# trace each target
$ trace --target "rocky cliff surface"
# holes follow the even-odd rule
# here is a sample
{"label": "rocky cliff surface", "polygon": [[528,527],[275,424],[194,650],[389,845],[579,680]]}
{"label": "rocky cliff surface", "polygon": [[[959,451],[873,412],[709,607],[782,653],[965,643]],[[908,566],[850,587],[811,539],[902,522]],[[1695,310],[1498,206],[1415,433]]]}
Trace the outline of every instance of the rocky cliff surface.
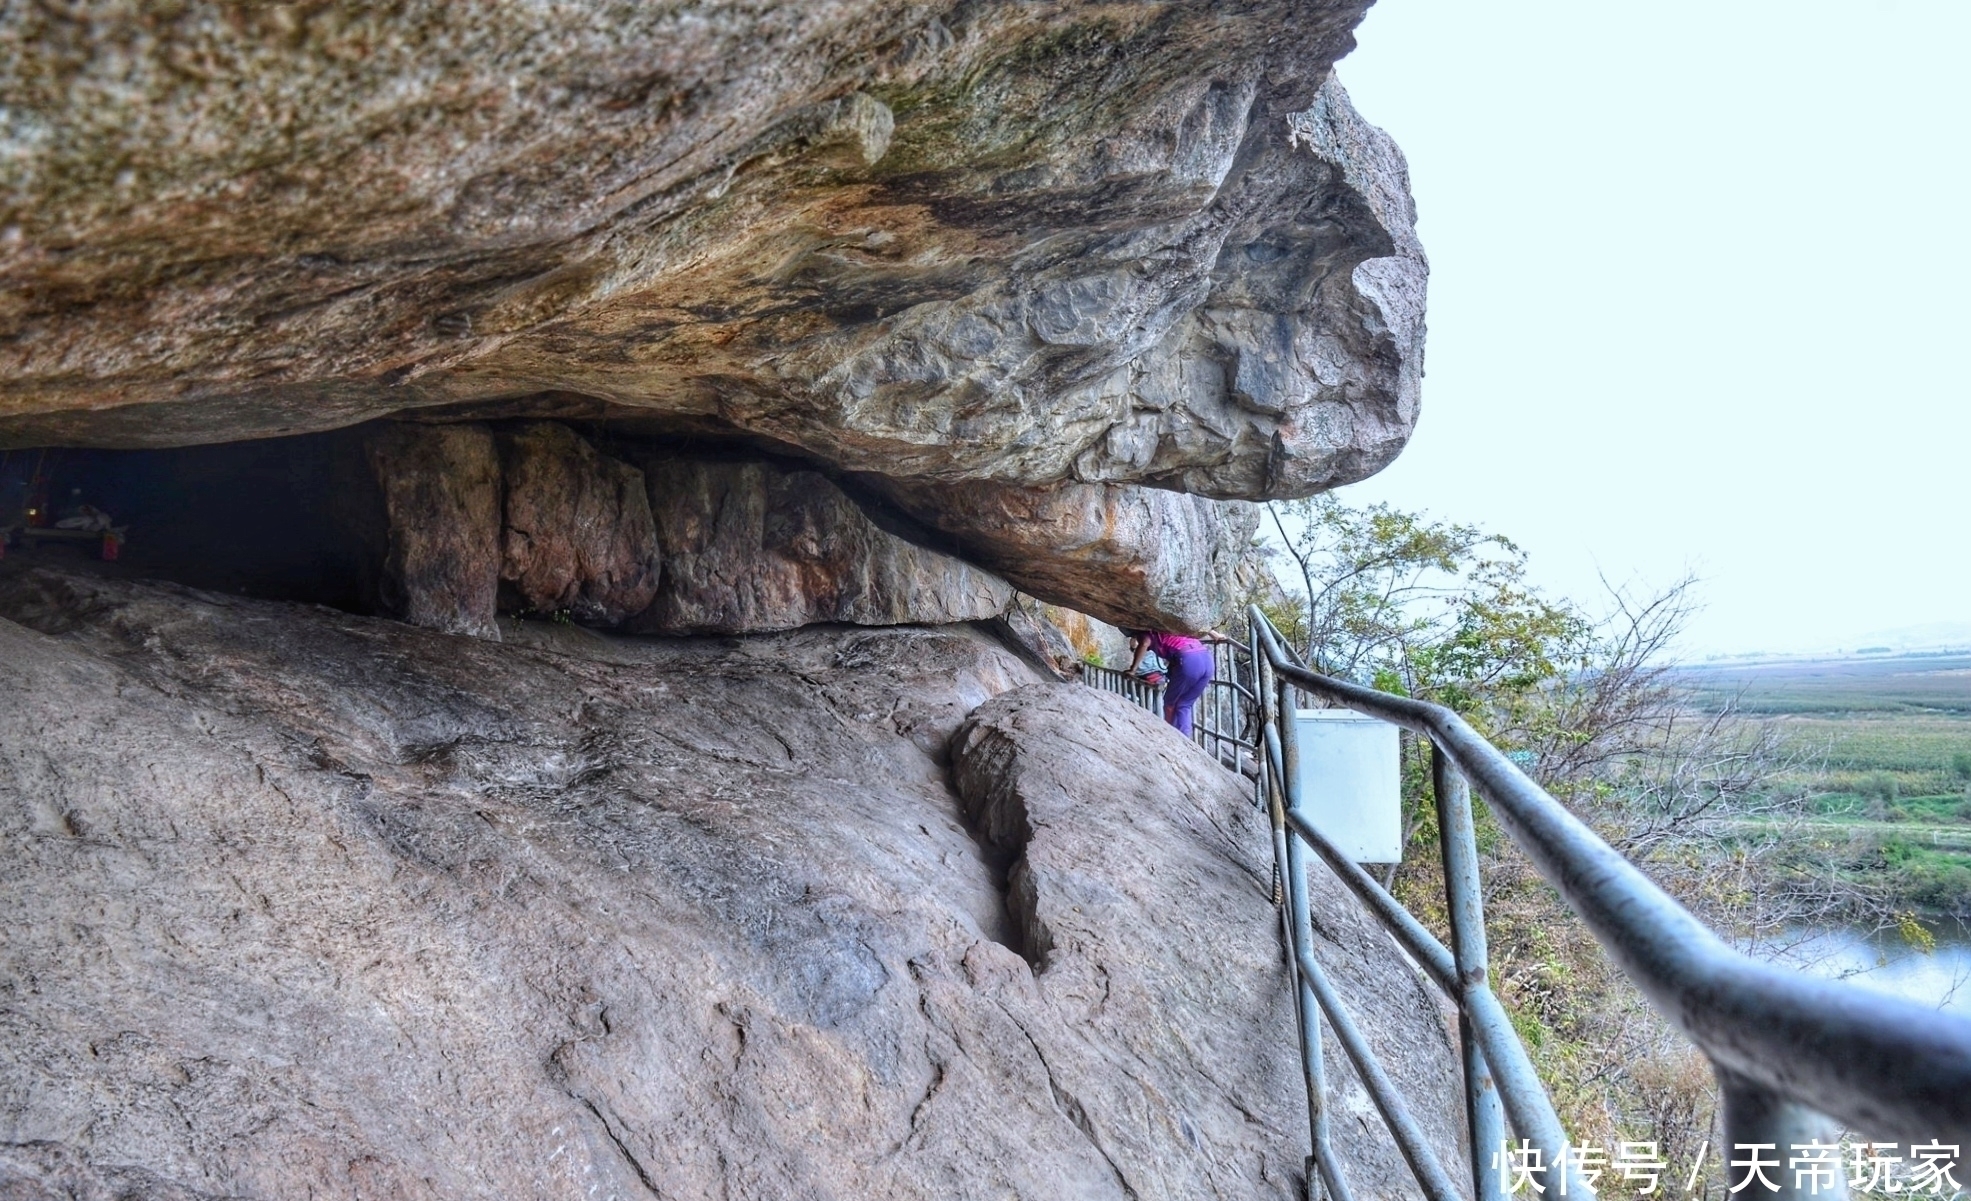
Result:
{"label": "rocky cliff surface", "polygon": [[[1307,494],[1373,473],[1399,450],[1417,418],[1425,274],[1400,154],[1354,112],[1331,70],[1367,0],[855,0],[557,5],[411,0],[390,5],[68,2],[0,6],[0,530],[87,501],[129,523],[118,563],[0,572],[0,1199],[131,1197],[1281,1198],[1302,1196],[1304,1112],[1263,829],[1242,784],[1140,709],[1043,677],[1117,648],[1114,624],[1198,631],[1225,617],[1262,499]],[[1459,1160],[1455,1056],[1434,999],[1326,879],[1317,881],[1320,951],[1448,1162]],[[1359,1197],[1409,1196],[1408,1179],[1344,1065],[1335,1066],[1336,1132]]]}
{"label": "rocky cliff surface", "polygon": [[[1238,530],[1148,487],[1222,499],[1302,495],[1373,473],[1401,448],[1418,411],[1424,274],[1401,155],[1355,114],[1330,70],[1366,5],[1358,0],[1176,0],[1117,6],[1042,0],[542,5],[424,0],[373,10],[321,5],[83,3],[7,7],[0,25],[0,445],[170,446],[326,429],[386,415],[565,416],[640,422],[646,431],[728,438],[864,477],[1033,594],[1121,621],[1193,626],[1214,615],[1153,588],[1086,587],[1090,527],[1129,571],[1216,563]],[[1041,505],[1049,519],[973,530],[969,517]]]}
{"label": "rocky cliff surface", "polygon": [[[13,569],[0,589],[0,832],[9,857],[0,889],[0,1196],[214,1197],[1299,1198],[1305,1131],[1287,976],[1277,942],[1267,832],[1248,788],[1143,711],[1081,685],[1039,684],[1019,661],[967,628],[812,629],[744,639],[620,640],[558,625],[508,623],[503,645],[302,606],[231,599],[172,587]],[[1459,1162],[1457,1069],[1441,1012],[1416,975],[1329,881],[1319,880],[1318,954],[1363,1003],[1363,1022],[1450,1163]],[[1408,1197],[1408,1180],[1350,1075],[1336,1070],[1337,1133],[1361,1197]]]}

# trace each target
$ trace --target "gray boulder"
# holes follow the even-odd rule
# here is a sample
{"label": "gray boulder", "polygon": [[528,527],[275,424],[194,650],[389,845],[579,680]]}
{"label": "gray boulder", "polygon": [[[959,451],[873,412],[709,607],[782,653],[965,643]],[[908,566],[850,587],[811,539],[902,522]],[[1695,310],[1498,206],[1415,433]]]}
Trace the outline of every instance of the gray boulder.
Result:
{"label": "gray boulder", "polygon": [[[0,446],[173,446],[321,430],[410,412],[485,420],[568,416],[723,437],[898,482],[992,570],[1033,594],[1120,621],[1193,627],[1214,617],[1182,575],[1212,575],[1233,531],[1172,514],[1092,552],[1080,526],[1166,501],[1117,499],[1145,486],[1228,500],[1302,496],[1374,473],[1399,451],[1417,419],[1426,271],[1400,153],[1355,113],[1333,73],[1367,0],[1167,0],[1123,7],[1052,0],[862,0],[763,7],[740,0],[588,8],[416,0],[372,12],[311,5],[9,5],[0,17],[0,339],[13,349],[0,390]],[[966,529],[974,490],[1062,490],[1065,519],[1018,532]],[[606,598],[523,567],[528,604],[625,615],[641,583]]]}
{"label": "gray boulder", "polygon": [[[1016,690],[1034,673],[968,628],[819,629],[740,639],[621,639],[571,626],[506,622],[504,646],[310,608],[8,566],[0,579],[0,913],[0,1196],[448,1198],[714,1196],[754,1199],[1299,1197],[1304,1134],[1284,969],[1273,937],[1265,833],[1241,785],[1145,715],[1078,685]],[[1435,1112],[1456,1109],[1454,1056],[1408,971],[1325,891],[1322,922],[1375,1035]],[[1368,1157],[1358,1195],[1407,1196],[1403,1177]],[[1009,913],[1004,864],[1022,861]],[[1343,1132],[1366,1157],[1379,1139]],[[947,785],[950,746],[964,802]]]}

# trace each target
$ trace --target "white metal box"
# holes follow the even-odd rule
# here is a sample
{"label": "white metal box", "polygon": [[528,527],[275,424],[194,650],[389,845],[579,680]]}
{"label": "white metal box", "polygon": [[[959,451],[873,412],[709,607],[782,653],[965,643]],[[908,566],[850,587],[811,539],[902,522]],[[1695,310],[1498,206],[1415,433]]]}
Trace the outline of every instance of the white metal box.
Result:
{"label": "white metal box", "polygon": [[1296,730],[1299,755],[1300,812],[1318,830],[1357,863],[1395,863],[1402,858],[1402,830],[1399,731],[1393,724],[1345,709],[1297,710]]}

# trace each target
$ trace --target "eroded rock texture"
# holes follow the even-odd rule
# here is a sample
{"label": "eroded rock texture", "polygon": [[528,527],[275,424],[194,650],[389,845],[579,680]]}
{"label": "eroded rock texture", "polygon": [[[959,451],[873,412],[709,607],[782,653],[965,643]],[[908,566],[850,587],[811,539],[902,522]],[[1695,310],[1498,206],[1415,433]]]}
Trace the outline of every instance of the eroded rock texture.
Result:
{"label": "eroded rock texture", "polygon": [[[1399,450],[1417,415],[1424,277],[1401,155],[1355,114],[1331,73],[1366,0],[1167,0],[1116,6],[1053,0],[862,0],[764,6],[739,0],[575,6],[421,0],[387,7],[83,1],[0,10],[0,445],[175,445],[325,428],[412,409],[537,416],[575,396],[595,414],[768,440],[831,468],[927,486],[1167,488],[1223,499],[1303,495],[1372,473]],[[1170,624],[1193,609],[1138,597],[1127,608]],[[1084,523],[1106,509],[1081,490]]]}
{"label": "eroded rock texture", "polygon": [[[403,420],[367,445],[393,533],[385,600],[431,629],[87,574],[0,573],[0,1169],[0,1195],[185,1197],[1278,1198],[1303,1196],[1304,1115],[1262,829],[1239,783],[1143,712],[1069,685],[1026,691],[1038,671],[974,627],[819,627],[745,639],[634,639],[494,617],[495,600],[605,625],[730,632],[821,622],[946,622],[1002,614],[1014,588],[1114,623],[1197,629],[1221,620],[1257,498],[1302,495],[1367,475],[1394,456],[1416,419],[1424,276],[1400,157],[1331,77],[1367,0],[859,0],[558,5],[411,0],[391,5],[69,2],[0,6],[0,446],[172,447]],[[1321,951],[1455,1161],[1455,1056],[1412,972],[1324,885]],[[1410,1194],[1354,1083],[1336,1068],[1358,1197]],[[1035,625],[1036,662],[1067,656]]]}
{"label": "eroded rock texture", "polygon": [[1017,488],[984,482],[943,488],[891,482],[889,492],[907,510],[951,536],[969,558],[988,566],[1035,597],[1082,611],[1116,626],[1205,631],[1224,620],[1236,594],[1236,572],[1259,522],[1259,509],[1247,503],[1220,502],[1160,489],[1105,485],[1068,485],[1051,488]]}
{"label": "eroded rock texture", "polygon": [[523,607],[544,612],[566,611],[583,621],[614,626],[645,610],[656,596],[661,568],[659,544],[642,473],[630,465],[602,455],[571,430],[554,422],[535,422],[499,437],[504,486],[501,580],[512,586]]}
{"label": "eroded rock texture", "polygon": [[[1111,694],[1073,685],[1028,685],[999,695],[971,713],[952,739],[953,779],[969,818],[989,847],[1016,857],[1009,872],[1008,903],[1038,988],[1102,1043],[1126,1048],[1132,1072],[1113,1076],[1102,1053],[1054,1067],[1106,1113],[1148,1111],[1151,1122],[1103,1124],[1098,1135],[1118,1162],[1136,1165],[1128,1180],[1165,1182],[1171,1196],[1271,1195],[1273,1168],[1267,1161],[1272,1114],[1306,1111],[1295,1083],[1234,1068],[1263,1056],[1282,1014],[1273,990],[1285,983],[1266,969],[1283,963],[1275,932],[1254,925],[1253,893],[1271,890],[1264,816],[1252,806],[1251,783],[1205,764],[1202,753],[1147,712]],[[1470,1178],[1453,1047],[1435,995],[1331,874],[1315,866],[1309,879],[1315,951],[1454,1180]],[[1349,1062],[1329,1054],[1330,1133],[1354,1196],[1414,1197],[1417,1188]],[[1232,1011],[1255,1014],[1251,1028],[1192,1028],[1182,1014]],[[1199,1099],[1192,1071],[1230,1083],[1244,1104],[1216,1105]],[[1245,1148],[1203,1171],[1194,1150],[1200,1145]],[[1191,1148],[1169,1136],[1172,1121]]]}
{"label": "eroded rock texture", "polygon": [[501,561],[502,483],[500,464],[492,433],[483,426],[468,424],[433,426],[388,424],[372,432],[364,444],[382,499],[388,530],[388,550],[382,579],[383,605],[410,623],[441,631],[497,639],[496,602]]}
{"label": "eroded rock texture", "polygon": [[1019,649],[1055,678],[1064,680],[1078,677],[1081,658],[1065,629],[1047,616],[1049,607],[1023,594],[1015,594],[1012,602],[998,620],[995,627],[1012,646]]}
{"label": "eroded rock texture", "polygon": [[1121,630],[1075,610],[1043,603],[1034,603],[1032,607],[1036,620],[1056,630],[1067,643],[1076,660],[1114,667],[1125,666],[1131,653],[1131,644]]}
{"label": "eroded rock texture", "polygon": [[478,423],[436,424],[380,422],[366,440],[390,533],[383,608],[413,625],[498,639],[495,608],[647,633],[753,633],[831,622],[866,625],[945,624],[996,619],[1012,601],[1013,588],[987,571],[922,544],[931,534],[911,526],[917,542],[885,529],[830,479],[818,472],[754,457],[683,456],[653,444],[616,439],[611,447],[643,467],[603,453],[559,422],[531,422],[491,429]]}
{"label": "eroded rock texture", "polygon": [[663,457],[642,460],[666,561],[663,582],[653,606],[634,623],[639,631],[676,633],[773,631],[824,621],[864,625],[943,624],[995,618],[1008,607],[1014,592],[1004,581],[959,559],[917,545],[881,529],[838,487],[821,474],[761,462]]}
{"label": "eroded rock texture", "polygon": [[[505,645],[457,639],[384,620],[8,566],[0,580],[0,907],[0,1191],[40,1196],[517,1198],[604,1197],[1121,1199],[1298,1197],[1305,1128],[1263,828],[1245,788],[1148,715],[1078,685],[1020,686],[1034,677],[1008,653],[965,629],[818,629],[739,640],[618,640],[570,626],[508,623]],[[1365,1024],[1438,1138],[1456,1126],[1455,1055],[1415,977],[1331,889],[1319,890],[1322,957],[1363,1002]],[[1358,1197],[1411,1193],[1344,1072],[1337,1137],[1360,1162]],[[945,780],[949,742],[966,799],[994,845],[1023,863],[1015,923],[994,865]],[[964,714],[999,694],[955,739]]]}

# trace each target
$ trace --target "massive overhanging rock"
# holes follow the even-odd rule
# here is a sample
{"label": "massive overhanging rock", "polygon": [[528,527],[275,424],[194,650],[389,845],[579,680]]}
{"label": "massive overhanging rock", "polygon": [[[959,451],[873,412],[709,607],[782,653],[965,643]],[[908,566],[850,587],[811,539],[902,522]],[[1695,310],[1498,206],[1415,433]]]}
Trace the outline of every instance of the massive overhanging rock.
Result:
{"label": "massive overhanging rock", "polygon": [[[1400,449],[1416,418],[1425,274],[1400,154],[1355,114],[1331,73],[1365,2],[1168,0],[1123,6],[1047,0],[758,6],[733,0],[588,9],[414,0],[383,15],[333,6],[13,6],[0,20],[0,445],[169,446],[329,428],[383,415],[467,408],[477,418],[534,413],[544,392],[587,397],[596,414],[763,440],[832,468],[962,497],[965,488],[1156,487],[1227,499],[1303,495],[1371,474]],[[1099,592],[1055,598],[1146,621],[1196,612],[1151,596],[1116,605]],[[1037,571],[1066,580],[1076,551],[1029,540]]]}
{"label": "massive overhanging rock", "polygon": [[1227,14],[1218,3],[909,5],[869,0],[824,8],[707,3],[594,13],[499,4],[410,4],[393,18],[289,7],[178,6],[169,18],[122,9],[13,9],[0,36],[9,98],[3,326],[12,350],[1,408],[7,440],[169,445],[323,427],[409,407],[562,387],[640,409],[712,416],[801,445],[846,468],[1027,482],[1156,480],[1232,496],[1307,491],[1386,461],[1414,417],[1419,270],[1400,158],[1352,112],[1328,73],[1363,5],[1278,1]]}

